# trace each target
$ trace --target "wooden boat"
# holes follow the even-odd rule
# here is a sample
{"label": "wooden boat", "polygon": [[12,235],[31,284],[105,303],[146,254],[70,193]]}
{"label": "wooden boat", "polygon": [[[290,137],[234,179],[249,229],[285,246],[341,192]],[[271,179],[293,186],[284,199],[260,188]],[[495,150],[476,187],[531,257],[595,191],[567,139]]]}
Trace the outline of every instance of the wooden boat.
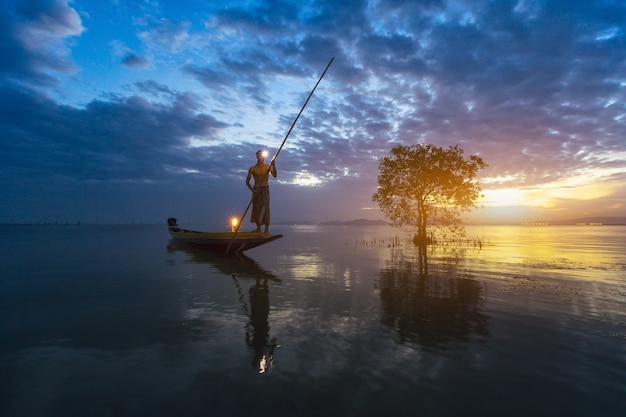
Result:
{"label": "wooden boat", "polygon": [[282,234],[272,235],[248,232],[204,232],[185,229],[178,227],[176,218],[168,218],[168,231],[171,237],[176,241],[201,246],[226,255],[238,253],[266,244],[283,237]]}

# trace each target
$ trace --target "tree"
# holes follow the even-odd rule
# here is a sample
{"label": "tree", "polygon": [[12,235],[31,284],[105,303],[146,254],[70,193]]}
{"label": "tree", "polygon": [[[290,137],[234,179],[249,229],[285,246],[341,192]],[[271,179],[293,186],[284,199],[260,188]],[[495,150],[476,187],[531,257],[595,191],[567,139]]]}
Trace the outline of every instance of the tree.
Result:
{"label": "tree", "polygon": [[415,241],[420,247],[425,245],[432,240],[427,231],[429,226],[439,226],[452,229],[460,226],[461,214],[471,211],[476,205],[481,189],[474,179],[478,171],[488,166],[480,157],[473,155],[466,160],[463,156],[463,151],[456,145],[446,149],[430,145],[418,144],[408,146],[398,145],[391,149],[390,155],[383,158],[379,163],[378,190],[373,196],[373,200],[378,203],[381,210],[389,219],[400,226],[407,225],[416,227],[416,236]]}

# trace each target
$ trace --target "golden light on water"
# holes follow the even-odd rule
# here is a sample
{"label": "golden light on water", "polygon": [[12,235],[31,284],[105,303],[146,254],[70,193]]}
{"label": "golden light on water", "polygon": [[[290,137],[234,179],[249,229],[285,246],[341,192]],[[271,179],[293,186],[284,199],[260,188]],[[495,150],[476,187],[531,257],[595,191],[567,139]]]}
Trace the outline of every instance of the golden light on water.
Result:
{"label": "golden light on water", "polygon": [[[537,225],[489,226],[467,226],[468,235],[479,236],[489,236],[490,262],[499,265],[500,272],[519,270],[520,266],[530,271],[549,271],[552,276],[562,275],[571,277],[575,276],[581,279],[589,279],[590,270],[593,270],[597,280],[604,276],[611,278],[615,276],[616,267],[613,255],[605,251],[601,243],[605,232],[602,226],[550,226],[546,223]],[[517,281],[517,285],[531,285],[538,283],[531,278]]]}

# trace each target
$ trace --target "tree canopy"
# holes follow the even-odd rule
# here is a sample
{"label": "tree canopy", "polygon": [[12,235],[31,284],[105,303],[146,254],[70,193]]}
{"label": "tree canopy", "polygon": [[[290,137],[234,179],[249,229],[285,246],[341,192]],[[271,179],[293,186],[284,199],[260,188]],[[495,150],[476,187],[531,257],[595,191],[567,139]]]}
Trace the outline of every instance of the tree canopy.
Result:
{"label": "tree canopy", "polygon": [[390,154],[382,159],[379,164],[378,188],[373,198],[387,218],[396,224],[414,226],[417,230],[417,242],[421,244],[428,242],[427,228],[434,225],[453,228],[460,225],[462,214],[474,209],[482,188],[475,180],[476,173],[488,165],[478,156],[473,155],[466,159],[458,145],[442,148],[431,145],[416,144],[414,145],[398,145],[391,149]]}

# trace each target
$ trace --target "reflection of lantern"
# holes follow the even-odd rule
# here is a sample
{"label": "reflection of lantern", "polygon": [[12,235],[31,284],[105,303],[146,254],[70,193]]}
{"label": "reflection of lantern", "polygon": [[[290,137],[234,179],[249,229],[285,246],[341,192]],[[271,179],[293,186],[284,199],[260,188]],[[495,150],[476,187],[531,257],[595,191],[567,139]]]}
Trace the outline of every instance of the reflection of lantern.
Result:
{"label": "reflection of lantern", "polygon": [[266,372],[268,367],[267,364],[266,356],[263,354],[259,362],[259,374],[265,373]]}
{"label": "reflection of lantern", "polygon": [[238,219],[236,218],[231,218],[231,232],[235,232],[236,227],[238,223]]}

